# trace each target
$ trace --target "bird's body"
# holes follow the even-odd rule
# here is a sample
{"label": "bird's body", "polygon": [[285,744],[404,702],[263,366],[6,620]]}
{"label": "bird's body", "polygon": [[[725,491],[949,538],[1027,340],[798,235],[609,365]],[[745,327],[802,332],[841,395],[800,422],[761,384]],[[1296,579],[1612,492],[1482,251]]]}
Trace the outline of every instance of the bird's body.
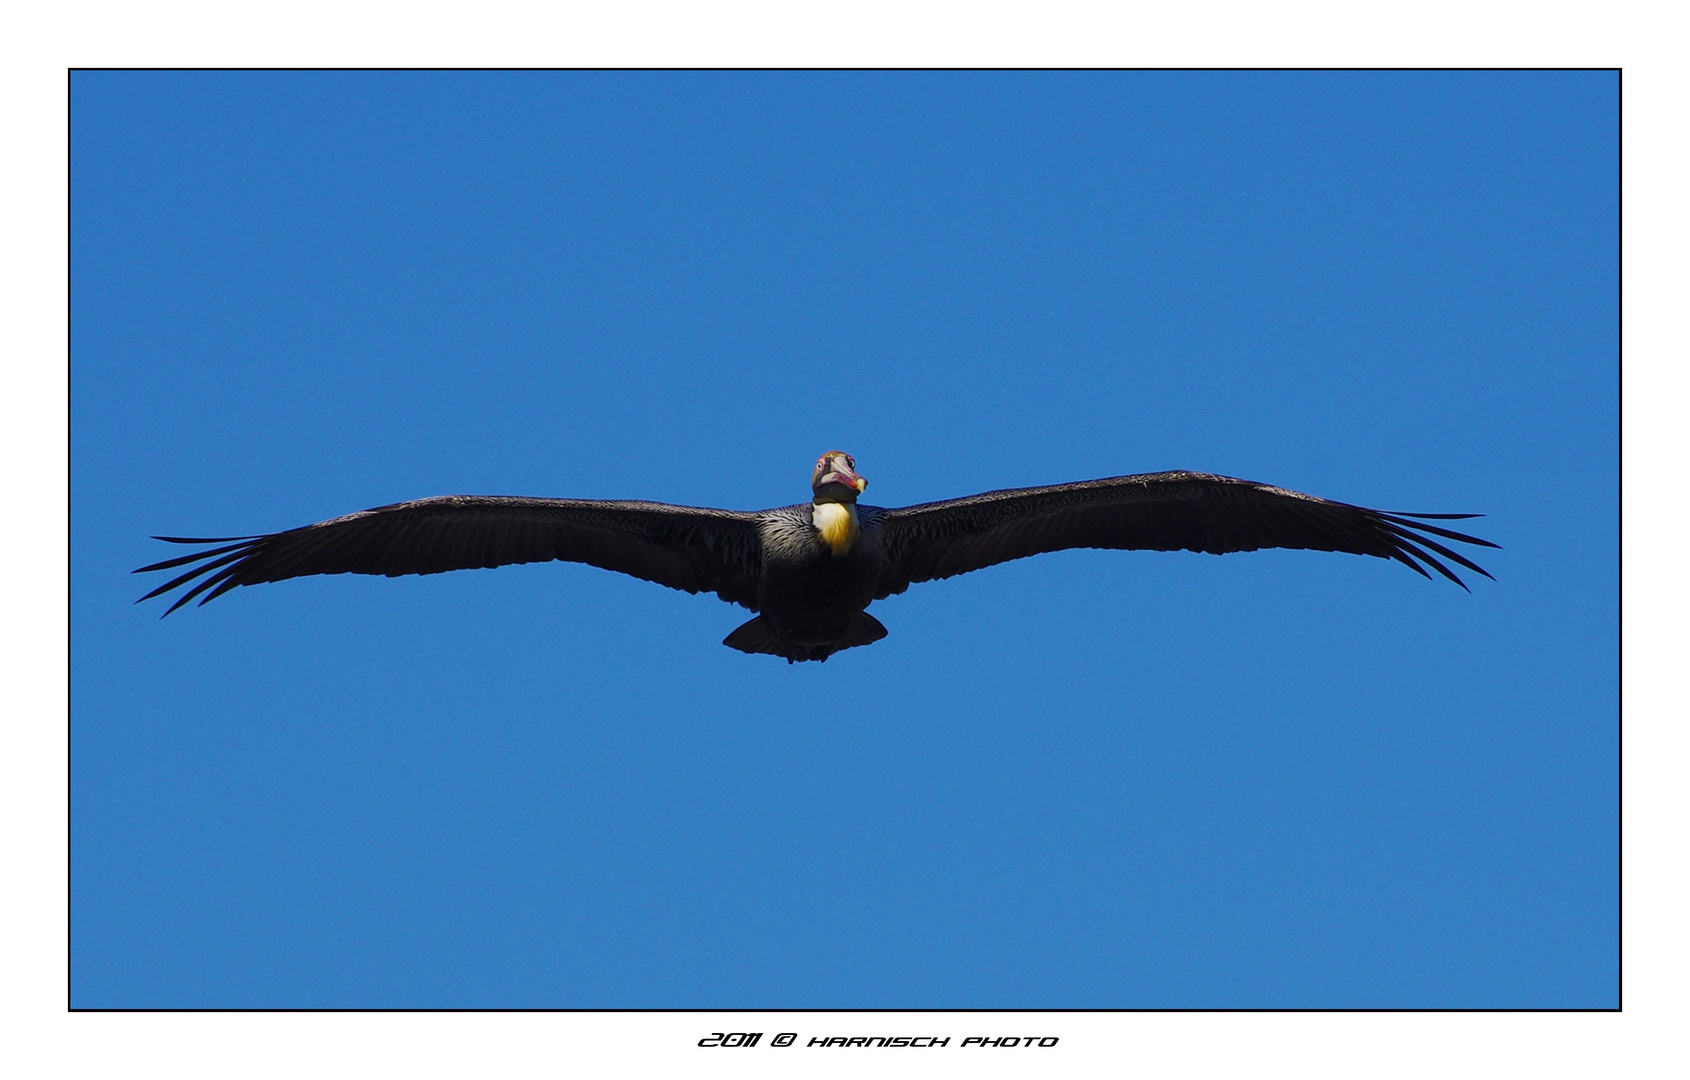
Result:
{"label": "bird's body", "polygon": [[1486,571],[1432,537],[1491,547],[1495,544],[1426,522],[1476,515],[1385,513],[1234,478],[1187,472],[1145,474],[1046,487],[998,491],[893,510],[856,503],[866,485],[848,455],[832,450],[817,461],[810,503],[757,512],[715,510],[646,502],[451,496],[394,504],[279,533],[221,539],[158,537],[169,542],[225,545],[143,567],[139,573],[195,564],[142,600],[197,580],[165,614],[205,592],[202,604],[232,588],[314,574],[361,573],[393,576],[551,560],[583,562],[691,592],[709,591],[758,613],[723,642],[742,651],[811,661],[885,637],[886,629],[864,610],[874,601],[903,591],[910,585],[1044,552],[1078,547],[1226,552],[1277,547],[1340,551],[1394,559],[1429,577],[1425,566],[1462,585],[1440,556],[1488,577]]}
{"label": "bird's body", "polygon": [[[884,566],[880,510],[843,503],[802,504],[759,514],[762,563],[758,595],[759,618],[772,632],[769,647],[746,651],[771,651],[784,643],[797,647],[775,653],[804,652],[788,659],[824,659],[865,620],[874,628],[880,625],[863,611],[876,597]],[[739,638],[740,644],[754,644],[750,630]]]}

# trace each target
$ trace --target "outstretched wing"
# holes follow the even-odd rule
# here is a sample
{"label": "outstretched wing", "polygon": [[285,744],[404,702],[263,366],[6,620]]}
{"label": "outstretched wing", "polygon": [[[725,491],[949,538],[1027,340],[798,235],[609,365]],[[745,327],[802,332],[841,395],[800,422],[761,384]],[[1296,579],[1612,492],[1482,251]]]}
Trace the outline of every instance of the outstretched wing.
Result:
{"label": "outstretched wing", "polygon": [[885,510],[882,524],[885,563],[877,598],[901,592],[912,583],[948,577],[1035,554],[1071,548],[1189,550],[1216,554],[1276,547],[1348,552],[1398,560],[1428,578],[1427,566],[1466,588],[1438,556],[1490,578],[1488,572],[1433,537],[1495,548],[1496,544],[1425,522],[1480,516],[1467,514],[1399,514],[1372,510],[1249,481],[1188,471],[1119,477],[1047,487],[994,491],[965,498]]}
{"label": "outstretched wing", "polygon": [[212,538],[154,537],[173,543],[224,545],[139,568],[138,573],[192,565],[191,569],[142,597],[142,601],[194,582],[164,614],[168,614],[204,592],[201,605],[235,587],[316,574],[362,573],[395,576],[556,560],[580,562],[691,592],[714,591],[724,600],[756,610],[760,552],[755,514],[645,502],[462,496],[445,496],[389,505],[282,532],[259,536]]}

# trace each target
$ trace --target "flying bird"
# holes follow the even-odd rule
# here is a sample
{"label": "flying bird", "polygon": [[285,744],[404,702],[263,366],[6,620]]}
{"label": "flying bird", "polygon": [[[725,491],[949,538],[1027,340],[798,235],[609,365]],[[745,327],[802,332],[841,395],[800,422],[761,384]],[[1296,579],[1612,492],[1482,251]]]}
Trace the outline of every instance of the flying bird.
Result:
{"label": "flying bird", "polygon": [[1188,550],[1215,554],[1271,548],[1335,551],[1397,560],[1429,579],[1428,567],[1465,589],[1466,585],[1439,557],[1489,578],[1487,571],[1434,538],[1495,548],[1487,541],[1427,522],[1480,515],[1387,513],[1225,476],[1176,471],[999,491],[899,508],[864,506],[856,501],[867,485],[849,454],[829,450],[815,464],[811,502],[751,513],[649,502],[447,495],[394,504],[272,534],[215,538],[153,537],[170,543],[222,545],[142,567],[135,573],[190,568],[143,597],[143,601],[189,584],[165,615],[203,594],[201,605],[234,588],[309,575],[350,573],[395,576],[556,560],[585,563],[692,593],[709,592],[758,614],[728,635],[723,645],[805,662],[880,640],[888,632],[865,608],[908,587],[1032,555],[1065,549]]}

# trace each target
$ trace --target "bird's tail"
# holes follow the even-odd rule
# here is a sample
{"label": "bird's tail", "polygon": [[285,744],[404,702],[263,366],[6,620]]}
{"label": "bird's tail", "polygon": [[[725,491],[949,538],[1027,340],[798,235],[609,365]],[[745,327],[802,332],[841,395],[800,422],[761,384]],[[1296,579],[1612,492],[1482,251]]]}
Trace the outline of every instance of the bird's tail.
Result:
{"label": "bird's tail", "polygon": [[833,642],[812,645],[793,642],[778,633],[760,615],[740,626],[724,639],[723,644],[747,653],[776,655],[786,658],[789,663],[812,660],[824,661],[833,653],[857,646],[870,644],[887,636],[887,630],[877,619],[865,613],[857,613],[845,634]]}

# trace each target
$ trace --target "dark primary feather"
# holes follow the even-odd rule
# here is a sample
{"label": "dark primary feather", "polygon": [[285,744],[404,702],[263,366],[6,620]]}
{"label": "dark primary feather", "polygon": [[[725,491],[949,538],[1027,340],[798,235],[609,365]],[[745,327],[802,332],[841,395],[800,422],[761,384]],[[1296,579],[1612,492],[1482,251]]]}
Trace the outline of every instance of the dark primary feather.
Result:
{"label": "dark primary feather", "polygon": [[149,593],[143,601],[200,579],[173,603],[166,615],[203,593],[202,604],[235,587],[316,574],[362,573],[395,576],[556,560],[581,562],[691,592],[714,591],[724,600],[757,610],[756,586],[760,559],[755,514],[645,502],[464,496],[444,496],[379,507],[308,526],[261,536],[212,538],[156,537],[174,543],[209,543],[225,545],[145,566],[138,573],[194,564],[191,569]]}
{"label": "dark primary feather", "polygon": [[886,564],[876,599],[903,591],[912,583],[944,578],[1030,555],[1071,548],[1189,550],[1216,554],[1273,547],[1338,551],[1395,559],[1427,577],[1427,566],[1466,588],[1438,556],[1490,578],[1485,570],[1432,537],[1495,548],[1490,542],[1427,523],[1424,519],[1449,520],[1478,516],[1459,514],[1393,514],[1326,500],[1255,482],[1192,472],[1168,472],[1002,491],[884,511],[883,523]]}

